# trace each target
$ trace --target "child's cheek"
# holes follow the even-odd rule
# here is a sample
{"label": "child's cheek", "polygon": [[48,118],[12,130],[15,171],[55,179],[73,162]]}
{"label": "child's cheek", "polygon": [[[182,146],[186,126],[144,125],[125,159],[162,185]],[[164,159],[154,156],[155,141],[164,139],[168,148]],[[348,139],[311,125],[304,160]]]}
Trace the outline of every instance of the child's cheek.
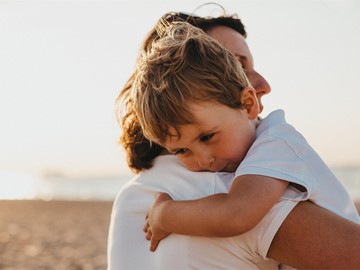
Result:
{"label": "child's cheek", "polygon": [[189,170],[192,171],[200,171],[200,169],[197,163],[194,159],[188,157],[184,157],[178,156],[178,157],[183,165]]}

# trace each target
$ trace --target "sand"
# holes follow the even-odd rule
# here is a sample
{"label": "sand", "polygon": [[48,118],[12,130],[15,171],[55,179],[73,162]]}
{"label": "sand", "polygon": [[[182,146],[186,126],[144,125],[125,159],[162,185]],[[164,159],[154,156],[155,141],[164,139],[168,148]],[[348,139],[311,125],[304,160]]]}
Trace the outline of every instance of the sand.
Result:
{"label": "sand", "polygon": [[108,229],[112,204],[111,202],[88,202],[44,201],[0,201],[0,269],[12,269],[16,270],[43,269],[79,270],[106,269],[106,250]]}
{"label": "sand", "polygon": [[[19,270],[39,269],[44,270],[48,269],[71,270],[79,270],[106,269],[106,252],[107,238],[112,202],[79,202],[57,201],[0,201],[0,270],[7,270],[14,269]],[[358,210],[360,210],[360,203],[357,203]]]}

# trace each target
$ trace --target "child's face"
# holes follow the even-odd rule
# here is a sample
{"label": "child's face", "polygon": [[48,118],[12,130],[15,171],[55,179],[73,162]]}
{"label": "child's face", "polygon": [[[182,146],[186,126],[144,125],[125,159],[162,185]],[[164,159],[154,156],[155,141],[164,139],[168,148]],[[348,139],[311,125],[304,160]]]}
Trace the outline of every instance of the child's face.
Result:
{"label": "child's face", "polygon": [[179,126],[178,130],[181,136],[176,136],[176,131],[172,126],[169,130],[169,133],[175,136],[168,136],[164,144],[168,151],[177,155],[180,160],[189,170],[196,171],[211,171],[215,172],[219,171],[230,172],[234,172],[245,156],[255,139],[255,131],[257,123],[257,117],[248,112],[247,108],[241,109],[235,109],[216,102],[204,102],[198,103],[190,102],[190,110],[197,121],[196,124],[190,124]]}

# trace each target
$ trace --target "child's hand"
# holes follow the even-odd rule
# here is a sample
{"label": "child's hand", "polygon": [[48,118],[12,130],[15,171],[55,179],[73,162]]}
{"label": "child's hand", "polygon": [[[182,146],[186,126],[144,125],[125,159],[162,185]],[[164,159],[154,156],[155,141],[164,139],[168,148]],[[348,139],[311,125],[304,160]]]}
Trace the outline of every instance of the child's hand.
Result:
{"label": "child's hand", "polygon": [[149,212],[146,217],[146,222],[144,227],[144,231],[146,234],[146,239],[151,241],[150,246],[150,251],[155,251],[160,241],[170,235],[170,233],[165,231],[160,227],[162,207],[163,203],[172,199],[168,194],[164,193],[160,193],[156,194],[155,199]]}

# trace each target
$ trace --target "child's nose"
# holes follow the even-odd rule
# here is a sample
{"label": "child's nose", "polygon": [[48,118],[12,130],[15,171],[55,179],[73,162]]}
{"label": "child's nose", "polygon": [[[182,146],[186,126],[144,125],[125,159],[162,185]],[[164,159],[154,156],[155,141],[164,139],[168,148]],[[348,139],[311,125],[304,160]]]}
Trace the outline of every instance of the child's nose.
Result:
{"label": "child's nose", "polygon": [[209,153],[200,153],[197,157],[198,166],[199,166],[201,170],[204,170],[211,171],[211,165],[214,161],[215,160],[211,154]]}

